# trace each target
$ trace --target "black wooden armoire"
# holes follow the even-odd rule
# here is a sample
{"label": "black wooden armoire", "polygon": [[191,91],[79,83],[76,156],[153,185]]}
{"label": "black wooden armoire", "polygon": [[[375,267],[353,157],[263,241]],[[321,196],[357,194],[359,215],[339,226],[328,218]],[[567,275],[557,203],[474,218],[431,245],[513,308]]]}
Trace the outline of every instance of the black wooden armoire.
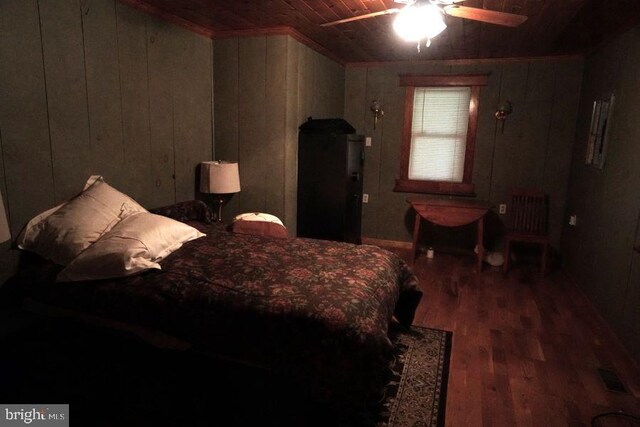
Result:
{"label": "black wooden armoire", "polygon": [[364,157],[364,136],[355,134],[355,129],[343,119],[310,119],[299,127],[298,166],[297,221],[297,236],[302,237],[359,243],[361,238],[362,184]]}

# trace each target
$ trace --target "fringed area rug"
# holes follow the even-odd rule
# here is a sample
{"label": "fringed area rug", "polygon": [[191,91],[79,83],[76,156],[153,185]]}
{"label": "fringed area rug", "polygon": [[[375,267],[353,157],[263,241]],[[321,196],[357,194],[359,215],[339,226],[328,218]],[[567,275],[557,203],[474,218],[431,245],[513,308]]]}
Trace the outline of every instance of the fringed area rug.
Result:
{"label": "fringed area rug", "polygon": [[446,394],[451,348],[452,332],[418,327],[413,326],[410,331],[391,330],[390,334],[395,347],[395,358],[393,367],[394,377],[386,388],[386,396],[382,406],[376,426],[403,427],[407,426],[434,427],[444,425]]}

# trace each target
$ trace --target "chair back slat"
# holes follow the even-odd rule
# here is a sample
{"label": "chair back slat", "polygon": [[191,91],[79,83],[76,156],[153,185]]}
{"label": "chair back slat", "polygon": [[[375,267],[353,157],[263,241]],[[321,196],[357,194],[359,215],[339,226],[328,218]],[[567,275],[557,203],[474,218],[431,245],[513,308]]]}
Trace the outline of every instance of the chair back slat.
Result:
{"label": "chair back slat", "polygon": [[535,189],[524,189],[520,188],[511,190],[511,205],[508,226],[510,232],[537,235],[547,235],[547,230],[548,202],[548,198],[541,190]]}

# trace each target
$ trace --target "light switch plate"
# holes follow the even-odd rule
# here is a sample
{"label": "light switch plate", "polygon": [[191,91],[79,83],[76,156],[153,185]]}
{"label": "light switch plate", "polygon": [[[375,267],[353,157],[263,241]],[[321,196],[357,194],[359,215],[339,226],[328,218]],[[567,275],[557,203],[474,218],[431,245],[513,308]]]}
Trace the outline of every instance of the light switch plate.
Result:
{"label": "light switch plate", "polygon": [[365,146],[369,147],[372,146],[372,138],[368,136],[365,139]]}

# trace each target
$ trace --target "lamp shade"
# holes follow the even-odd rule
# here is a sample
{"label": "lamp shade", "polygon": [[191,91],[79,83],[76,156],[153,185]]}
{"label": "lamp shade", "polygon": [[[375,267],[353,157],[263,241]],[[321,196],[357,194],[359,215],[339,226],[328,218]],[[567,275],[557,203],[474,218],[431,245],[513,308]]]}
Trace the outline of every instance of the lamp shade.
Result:
{"label": "lamp shade", "polygon": [[237,193],[241,189],[240,185],[238,163],[233,163],[221,161],[208,161],[201,163],[201,168],[200,191],[204,193],[223,194]]}
{"label": "lamp shade", "polygon": [[9,226],[5,209],[2,195],[0,193],[0,243],[7,241],[11,238]]}

